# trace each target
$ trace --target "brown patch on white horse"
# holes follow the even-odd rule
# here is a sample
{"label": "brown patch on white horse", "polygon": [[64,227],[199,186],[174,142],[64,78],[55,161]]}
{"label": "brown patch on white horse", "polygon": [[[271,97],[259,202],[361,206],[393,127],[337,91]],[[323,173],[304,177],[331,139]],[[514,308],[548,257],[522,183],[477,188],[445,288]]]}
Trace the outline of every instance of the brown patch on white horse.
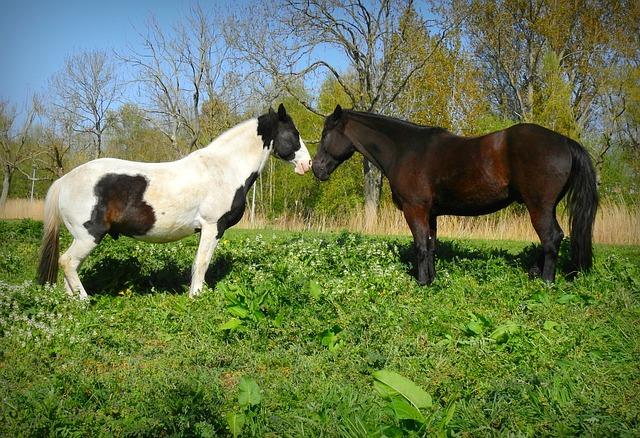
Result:
{"label": "brown patch on white horse", "polygon": [[107,233],[116,240],[120,234],[128,236],[144,236],[155,224],[155,213],[153,209],[143,198],[148,185],[148,180],[142,175],[133,176],[113,173],[109,173],[103,176],[95,186],[94,191],[97,201],[92,211],[91,218],[83,224],[96,243],[100,242]]}

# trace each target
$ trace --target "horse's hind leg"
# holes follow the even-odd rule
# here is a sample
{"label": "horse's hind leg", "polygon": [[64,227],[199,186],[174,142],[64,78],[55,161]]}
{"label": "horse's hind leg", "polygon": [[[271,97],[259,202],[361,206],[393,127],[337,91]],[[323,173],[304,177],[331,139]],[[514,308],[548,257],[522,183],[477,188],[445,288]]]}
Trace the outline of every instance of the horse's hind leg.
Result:
{"label": "horse's hind leg", "polygon": [[63,270],[66,290],[68,294],[73,295],[76,291],[79,295],[79,298],[85,300],[88,296],[79,278],[77,270],[82,262],[95,247],[97,245],[92,237],[83,239],[76,238],[66,252],[60,256],[59,263]]}
{"label": "horse's hind leg", "polygon": [[529,208],[530,217],[535,230],[539,237],[542,245],[542,262],[540,267],[542,271],[542,278],[546,281],[552,282],[555,278],[556,265],[561,242],[564,236],[563,232],[557,221],[555,213],[555,206],[548,208],[541,208],[537,209]]}

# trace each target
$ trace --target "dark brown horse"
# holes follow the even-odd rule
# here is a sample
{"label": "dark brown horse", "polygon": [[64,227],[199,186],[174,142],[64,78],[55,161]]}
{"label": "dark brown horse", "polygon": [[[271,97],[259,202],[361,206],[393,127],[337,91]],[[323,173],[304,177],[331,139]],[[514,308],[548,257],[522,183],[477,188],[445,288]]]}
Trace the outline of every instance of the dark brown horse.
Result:
{"label": "dark brown horse", "polygon": [[532,223],[541,241],[543,253],[537,267],[544,280],[554,281],[559,248],[564,235],[556,219],[556,206],[567,192],[571,227],[571,271],[588,270],[592,264],[592,232],[598,200],[594,167],[588,154],[582,146],[568,137],[534,124],[520,124],[484,136],[467,138],[455,135],[442,128],[427,127],[380,115],[346,110],[337,105],[335,112],[326,118],[319,148],[311,166],[318,180],[327,180],[337,166],[358,151],[381,169],[389,181],[394,203],[404,214],[413,236],[418,258],[418,283],[430,284],[435,276],[434,255],[438,215],[473,216],[495,212],[514,202],[524,203],[528,209]]}

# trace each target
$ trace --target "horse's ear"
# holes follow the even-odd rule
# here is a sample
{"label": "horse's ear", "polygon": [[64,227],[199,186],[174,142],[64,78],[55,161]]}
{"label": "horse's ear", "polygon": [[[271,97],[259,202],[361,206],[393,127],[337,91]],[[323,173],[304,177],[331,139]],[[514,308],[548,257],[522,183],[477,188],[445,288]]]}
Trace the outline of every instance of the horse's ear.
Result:
{"label": "horse's ear", "polygon": [[280,121],[286,121],[287,117],[286,109],[285,108],[283,104],[281,103],[278,108],[278,116]]}
{"label": "horse's ear", "polygon": [[342,117],[342,113],[343,113],[341,106],[338,104],[335,108],[333,114],[332,113],[332,118],[337,121],[338,120]]}
{"label": "horse's ear", "polygon": [[269,115],[274,116],[275,114],[275,112],[271,106],[269,109]]}

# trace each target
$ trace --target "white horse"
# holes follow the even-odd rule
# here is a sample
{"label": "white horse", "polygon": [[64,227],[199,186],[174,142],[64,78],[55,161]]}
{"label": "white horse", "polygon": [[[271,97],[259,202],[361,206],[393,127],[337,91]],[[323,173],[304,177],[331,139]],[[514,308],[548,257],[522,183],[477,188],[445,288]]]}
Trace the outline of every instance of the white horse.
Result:
{"label": "white horse", "polygon": [[[41,284],[57,282],[58,263],[63,268],[66,291],[71,295],[78,292],[81,299],[86,299],[87,295],[76,270],[107,233],[116,239],[120,234],[151,242],[170,242],[200,231],[200,241],[192,269],[192,277],[189,296],[193,297],[200,293],[213,252],[224,231],[238,222],[244,213],[246,194],[265,165],[270,153],[293,164],[297,174],[304,174],[311,166],[310,155],[285,107],[281,104],[277,113],[270,109],[268,113],[240,124],[222,134],[208,146],[174,162],[156,163],[144,163],[107,158],[93,160],[78,167],[54,182],[48,192],[45,203],[44,232],[38,279]],[[59,257],[59,225],[62,221],[73,237],[73,242],[64,254]]]}

